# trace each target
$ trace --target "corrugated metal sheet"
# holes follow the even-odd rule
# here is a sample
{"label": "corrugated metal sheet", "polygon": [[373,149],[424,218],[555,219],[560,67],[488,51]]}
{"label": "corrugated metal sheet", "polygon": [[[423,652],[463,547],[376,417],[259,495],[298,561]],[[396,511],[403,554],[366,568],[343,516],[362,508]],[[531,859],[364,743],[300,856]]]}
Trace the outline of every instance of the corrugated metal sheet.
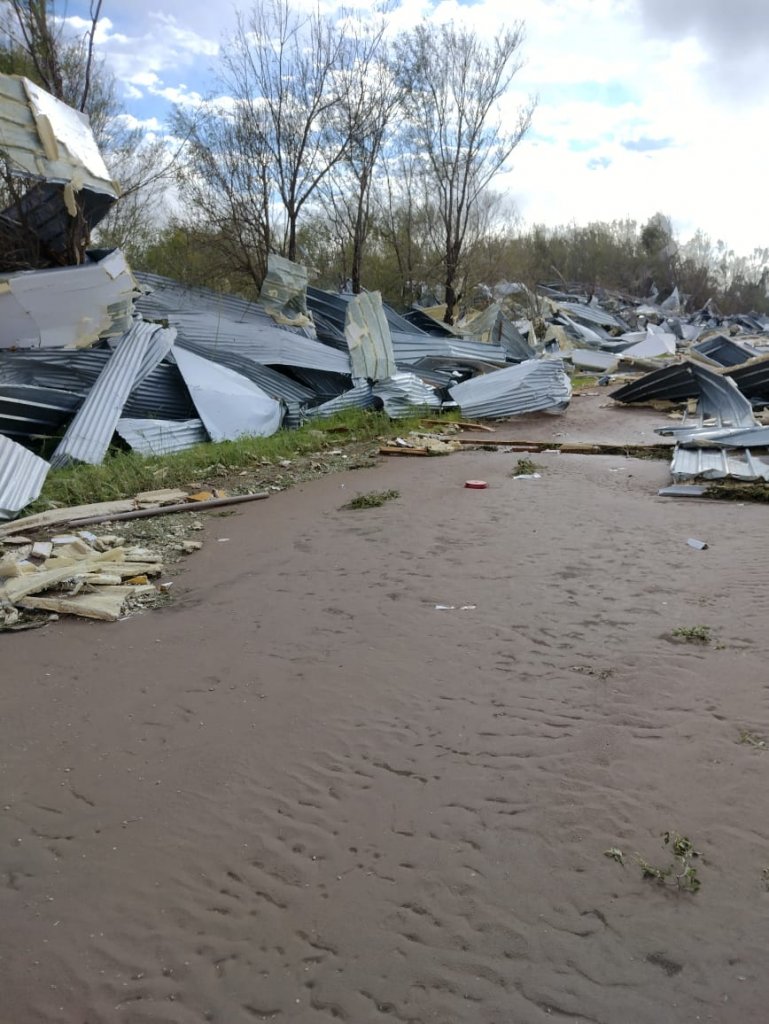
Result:
{"label": "corrugated metal sheet", "polygon": [[34,436],[50,436],[56,434],[83,401],[82,397],[69,392],[37,387],[30,385],[0,385],[0,434],[23,438]]}
{"label": "corrugated metal sheet", "polygon": [[150,419],[121,418],[116,425],[116,431],[129,445],[134,450],[146,456],[157,456],[185,450],[208,440],[208,435],[201,420],[197,419],[182,421],[174,421]]}
{"label": "corrugated metal sheet", "polygon": [[700,397],[699,407],[703,418],[715,417],[720,426],[742,426],[746,427],[756,425],[751,404],[746,397],[742,394],[733,380],[699,364],[690,363],[690,370],[699,387]]}
{"label": "corrugated metal sheet", "polygon": [[305,403],[317,397],[315,392],[282,373],[237,353],[222,350],[218,350],[215,359],[211,357],[210,350],[207,346],[181,339],[176,345],[229,368],[250,380],[272,397],[295,403]]}
{"label": "corrugated metal sheet", "polygon": [[685,448],[678,446],[675,450],[671,466],[671,472],[676,482],[697,479],[724,479],[729,478],[742,481],[769,480],[769,455],[756,456],[748,447],[741,452],[698,448]]}
{"label": "corrugated metal sheet", "polygon": [[[153,350],[157,356],[167,350],[167,341],[173,342],[174,333],[156,325],[139,322],[135,324],[116,347],[110,360],[88,394],[51,459],[51,465],[58,468],[76,462],[98,465],[103,459],[128,397],[140,374],[148,372],[147,354]],[[166,336],[158,340],[157,334]]]}
{"label": "corrugated metal sheet", "polygon": [[361,382],[348,391],[322,404],[306,410],[306,417],[311,418],[324,418],[332,416],[340,412],[353,408],[367,409],[373,407],[375,403],[371,386],[368,382]]}
{"label": "corrugated metal sheet", "polygon": [[726,370],[723,374],[736,383],[740,390],[746,397],[769,400],[769,355],[760,355],[740,365]]}
{"label": "corrugated metal sheet", "polygon": [[[350,293],[338,294],[311,287],[307,287],[307,304],[313,314],[318,313],[332,323],[338,329],[344,332],[347,305],[354,296]],[[389,305],[383,304],[384,315],[392,331],[419,336],[423,334],[420,328],[395,312]]]}
{"label": "corrugated metal sheet", "polygon": [[412,373],[396,373],[389,379],[374,384],[372,391],[373,395],[382,402],[385,412],[392,418],[399,418],[411,415],[420,408],[439,408],[442,403],[432,387],[426,384],[418,377]]}
{"label": "corrugated metal sheet", "polygon": [[280,428],[283,414],[281,404],[270,397],[255,384],[235,371],[206,359],[190,351],[178,348],[174,357],[185,380],[200,417],[212,441],[233,440],[243,436],[270,436]]}
{"label": "corrugated metal sheet", "polygon": [[644,402],[652,400],[662,400],[679,401],[698,396],[700,392],[699,385],[692,371],[691,362],[683,362],[655,370],[611,393],[610,398],[625,403]]}
{"label": "corrugated metal sheet", "polygon": [[626,330],[628,326],[622,319],[608,312],[597,305],[589,305],[577,302],[560,300],[556,302],[557,307],[570,316],[590,325],[608,328],[618,328]]}
{"label": "corrugated metal sheet", "polygon": [[535,411],[561,411],[567,407],[571,397],[571,384],[560,360],[530,360],[514,366],[468,380],[449,389],[451,397],[461,408],[463,415],[480,418],[500,418]]}
{"label": "corrugated metal sheet", "polygon": [[0,520],[12,519],[25,507],[39,496],[50,468],[49,464],[9,438],[0,435]]}
{"label": "corrugated metal sheet", "polygon": [[177,312],[167,318],[177,329],[182,348],[187,343],[199,353],[205,351],[205,359],[218,360],[220,352],[236,354],[267,366],[294,366],[350,374],[349,355],[320,342],[277,326],[267,317],[267,323],[239,322],[211,313],[185,313]]}
{"label": "corrugated metal sheet", "polygon": [[262,307],[239,296],[218,292],[207,288],[188,286],[169,278],[144,272],[136,272],[135,276],[142,288],[142,293],[136,300],[136,309],[148,318],[157,319],[169,318],[169,314],[180,312],[199,312],[215,314],[239,323],[252,322],[275,326],[273,322]]}
{"label": "corrugated metal sheet", "polygon": [[749,359],[755,357],[759,353],[749,345],[738,343],[723,335],[717,335],[708,338],[692,346],[694,350],[708,357],[721,366],[737,366],[743,364]]}
{"label": "corrugated metal sheet", "polygon": [[[686,427],[680,428],[674,435],[679,444],[689,447],[712,447],[735,448],[745,447],[756,448],[769,447],[769,426],[756,426],[748,429],[732,428],[723,429],[719,428],[695,427],[688,432]],[[657,431],[664,434],[664,428]]]}
{"label": "corrugated metal sheet", "polygon": [[388,322],[385,317],[380,292],[366,292],[352,297],[346,305],[345,336],[348,344],[353,379],[381,381],[393,376],[397,371]]}
{"label": "corrugated metal sheet", "polygon": [[617,362],[617,356],[613,353],[590,349],[579,349],[575,348],[568,352],[566,357],[575,367],[597,371],[601,372],[605,372]]}

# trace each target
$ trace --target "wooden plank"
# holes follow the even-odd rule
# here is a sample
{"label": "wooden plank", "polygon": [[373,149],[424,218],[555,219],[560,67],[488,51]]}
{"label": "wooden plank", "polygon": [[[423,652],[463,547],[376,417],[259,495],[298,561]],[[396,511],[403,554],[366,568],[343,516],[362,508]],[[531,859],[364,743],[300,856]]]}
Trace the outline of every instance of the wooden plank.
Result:
{"label": "wooden plank", "polygon": [[0,536],[30,530],[30,531],[61,523],[68,522],[73,519],[96,515],[104,515],[129,511],[135,507],[133,499],[118,500],[64,508],[54,509],[22,518],[0,525]]}

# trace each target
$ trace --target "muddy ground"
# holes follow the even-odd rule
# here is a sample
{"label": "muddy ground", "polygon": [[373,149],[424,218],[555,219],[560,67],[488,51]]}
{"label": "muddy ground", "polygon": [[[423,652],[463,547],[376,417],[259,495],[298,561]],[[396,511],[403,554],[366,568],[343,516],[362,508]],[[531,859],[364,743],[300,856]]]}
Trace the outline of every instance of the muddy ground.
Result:
{"label": "muddy ground", "polygon": [[[34,632],[0,637],[0,1021],[7,1024],[331,1022],[441,1024],[764,1022],[769,1004],[769,744],[765,506],[665,500],[655,492],[670,481],[667,463],[618,457],[537,455],[541,479],[512,479],[517,455],[485,452],[428,459],[393,459],[373,468],[313,480],[205,524],[203,550],[180,564],[172,606],[109,625],[60,620]],[[672,861],[660,835],[669,829],[690,837],[696,848],[697,894],[644,879],[635,854],[664,869]],[[346,513],[339,507],[358,492],[393,488],[401,497],[378,508]],[[566,431],[583,398],[565,416],[517,425],[510,437]],[[643,433],[661,419],[639,414],[632,429]],[[702,626],[707,641],[670,634]],[[487,491],[464,490],[467,478],[487,479]],[[707,551],[686,546],[689,536],[707,540]],[[602,410],[585,430],[605,429]]]}

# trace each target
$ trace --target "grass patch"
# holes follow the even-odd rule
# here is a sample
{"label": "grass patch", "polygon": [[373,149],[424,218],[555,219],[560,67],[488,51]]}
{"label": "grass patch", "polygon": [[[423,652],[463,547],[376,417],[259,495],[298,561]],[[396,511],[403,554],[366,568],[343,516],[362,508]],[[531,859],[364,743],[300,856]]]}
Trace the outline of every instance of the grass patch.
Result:
{"label": "grass patch", "polygon": [[[246,437],[233,441],[201,444],[185,451],[163,456],[145,456],[112,448],[100,466],[81,465],[49,472],[40,498],[25,510],[25,515],[53,508],[126,498],[146,490],[225,480],[240,475],[244,477],[242,489],[247,489],[250,477],[258,476],[260,467],[314,454],[322,458],[347,443],[373,441],[381,437],[394,437],[419,428],[423,417],[418,416],[392,421],[385,414],[363,410],[349,410],[328,419],[312,421],[295,430],[281,430],[270,437]],[[456,413],[446,415],[447,423],[458,417]]]}
{"label": "grass patch", "polygon": [[571,378],[572,388],[573,392],[579,392],[596,386],[598,381],[598,376],[586,374],[576,374]]}
{"label": "grass patch", "polygon": [[400,492],[396,490],[389,490],[380,492],[374,491],[358,495],[340,508],[343,510],[359,510],[380,507],[389,501],[394,500],[400,497]]}
{"label": "grass patch", "polygon": [[705,492],[704,497],[709,499],[729,501],[769,503],[769,484],[761,481],[752,482],[720,481],[710,485]]}
{"label": "grass patch", "polygon": [[671,636],[676,639],[682,640],[685,642],[706,644],[710,642],[712,638],[712,632],[711,627],[704,625],[696,625],[694,626],[678,627],[672,630]]}
{"label": "grass patch", "polygon": [[533,475],[539,471],[541,467],[529,458],[525,457],[518,459],[516,467],[512,474],[513,477]]}

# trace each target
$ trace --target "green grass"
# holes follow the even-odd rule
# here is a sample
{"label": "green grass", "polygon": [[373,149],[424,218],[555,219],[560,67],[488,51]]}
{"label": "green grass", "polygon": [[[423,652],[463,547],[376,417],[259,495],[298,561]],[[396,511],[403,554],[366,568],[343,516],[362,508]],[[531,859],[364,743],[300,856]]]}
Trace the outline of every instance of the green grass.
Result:
{"label": "green grass", "polygon": [[712,640],[711,631],[711,627],[704,625],[694,625],[696,626],[678,627],[672,630],[671,636],[675,638],[694,643],[708,643]]}
{"label": "green grass", "polygon": [[[274,463],[340,448],[349,442],[369,442],[381,437],[394,437],[419,428],[422,416],[392,421],[384,414],[362,410],[349,410],[332,418],[311,422],[296,430],[281,430],[270,437],[247,437],[232,441],[201,444],[185,451],[164,456],[145,456],[112,448],[100,466],[82,465],[50,472],[40,497],[24,513],[29,514],[53,507],[77,505],[126,498],[143,491],[232,478],[241,473],[257,476],[265,463]],[[458,412],[445,415],[447,422],[458,418]],[[431,409],[431,418],[437,418]]]}
{"label": "green grass", "polygon": [[389,490],[380,492],[374,491],[363,494],[359,494],[341,507],[342,510],[357,510],[380,507],[389,501],[394,500],[400,497],[400,492],[396,490]]}
{"label": "green grass", "polygon": [[577,392],[591,388],[597,385],[598,376],[583,374],[574,374],[571,380],[573,392]]}

